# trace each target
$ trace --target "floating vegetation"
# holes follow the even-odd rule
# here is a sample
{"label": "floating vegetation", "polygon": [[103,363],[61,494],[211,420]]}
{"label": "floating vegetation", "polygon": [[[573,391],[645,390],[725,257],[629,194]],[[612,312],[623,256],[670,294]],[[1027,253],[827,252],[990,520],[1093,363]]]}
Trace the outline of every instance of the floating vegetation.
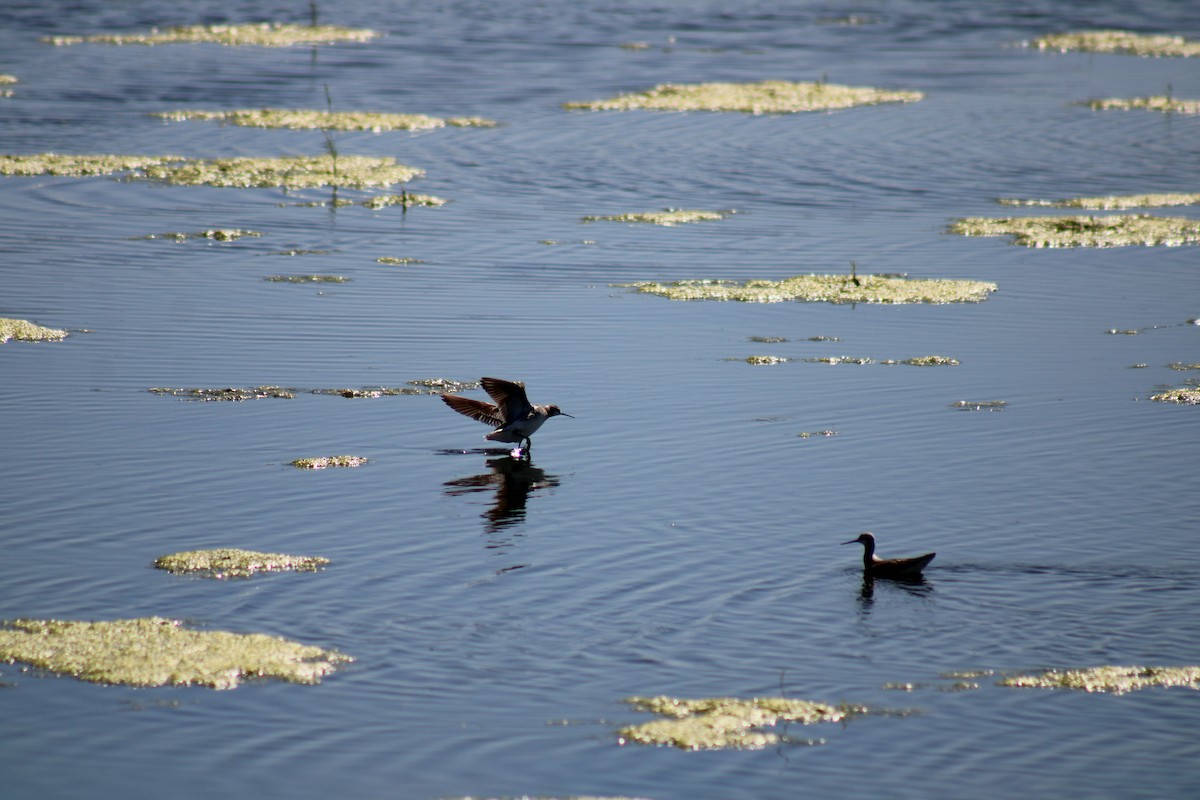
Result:
{"label": "floating vegetation", "polygon": [[867,87],[856,87],[820,82],[768,81],[756,83],[663,84],[644,92],[619,95],[613,98],[586,102],[567,102],[563,107],[567,109],[598,110],[620,110],[643,109],[674,111],[728,111],[758,114],[775,114],[838,109],[895,102],[907,103],[921,100],[924,94],[913,91],[890,91]]}
{"label": "floating vegetation", "polygon": [[1106,334],[1113,335],[1138,335],[1141,331],[1134,329],[1117,329],[1113,328],[1105,331]]}
{"label": "floating vegetation", "polygon": [[1091,30],[1045,35],[1034,39],[1028,44],[1041,50],[1072,51],[1127,54],[1140,56],[1159,57],[1171,56],[1192,57],[1200,56],[1200,42],[1190,41],[1181,36],[1140,34],[1129,31],[1110,30]]}
{"label": "floating vegetation", "polygon": [[12,89],[4,88],[10,85],[18,83],[18,80],[15,76],[7,74],[0,74],[0,97],[11,97],[13,93]]}
{"label": "floating vegetation", "polygon": [[785,337],[774,337],[752,336],[749,337],[749,341],[757,343],[784,343],[788,341]]}
{"label": "floating vegetation", "polygon": [[1149,96],[1134,98],[1102,98],[1083,101],[1077,105],[1085,105],[1094,110],[1144,110],[1159,111],[1165,113],[1200,114],[1200,100],[1180,99],[1168,96]]}
{"label": "floating vegetation", "polygon": [[980,688],[980,684],[974,681],[966,680],[960,680],[952,683],[939,685],[937,690],[945,692],[955,692],[976,690]]}
{"label": "floating vegetation", "polygon": [[357,112],[335,112],[327,110],[262,108],[219,111],[182,110],[166,112],[157,112],[152,115],[171,121],[201,120],[222,122],[247,127],[299,129],[319,129],[349,131],[374,131],[406,130],[415,131],[442,128],[448,125],[459,127],[496,127],[496,122],[477,117],[463,117],[446,119],[420,114]]}
{"label": "floating vegetation", "polygon": [[[374,399],[383,396],[385,391],[383,388],[375,389],[358,389],[347,388],[343,389],[312,389],[311,394],[330,395],[335,395],[352,399],[360,399],[365,398]],[[311,467],[313,459],[305,459],[303,464],[296,462],[292,462],[293,466],[304,467]],[[414,391],[408,393],[418,393]]]}
{"label": "floating vegetation", "polygon": [[249,577],[257,573],[287,571],[315,571],[330,562],[327,558],[265,553],[233,548],[221,548],[181,552],[161,557],[154,562],[155,567],[177,574],[195,574],[218,579],[234,577]]}
{"label": "floating vegetation", "polygon": [[318,249],[291,249],[292,250],[271,251],[270,255],[275,255],[292,257],[306,255],[326,255],[333,251]]}
{"label": "floating vegetation", "polygon": [[1013,236],[1016,244],[1037,248],[1076,247],[1111,247],[1137,245],[1152,246],[1177,246],[1200,241],[1200,221],[1181,217],[1161,217],[1144,214],[1129,215],[984,218],[975,217],[956,219],[950,227],[949,232],[966,236]]}
{"label": "floating vegetation", "polygon": [[672,300],[710,300],[771,303],[790,301],[845,303],[880,303],[884,304],[981,302],[999,287],[994,283],[977,281],[946,279],[916,279],[896,276],[870,275],[857,276],[855,281],[844,275],[802,275],[775,281],[756,279],[743,282],[724,280],[687,280],[664,284],[649,282],[618,285],[637,289],[640,293],[656,294]]}
{"label": "floating vegetation", "polygon": [[329,388],[311,389],[310,393],[320,395],[333,395],[349,398],[376,398],[385,396],[428,395],[451,393],[480,388],[479,381],[456,381],[448,379],[436,378],[409,381],[407,386],[397,387]]}
{"label": "floating vegetation", "polygon": [[976,411],[1003,411],[1007,406],[1007,401],[971,401],[961,400],[950,404],[949,407],[957,410]]}
{"label": "floating vegetation", "polygon": [[200,401],[238,401],[269,398],[292,399],[298,394],[329,395],[351,398],[376,398],[386,396],[432,395],[465,391],[479,388],[479,381],[459,381],[442,378],[408,380],[407,386],[393,387],[331,388],[315,388],[309,389],[273,386],[261,386],[241,388],[189,388],[155,387],[145,390],[151,393],[176,397],[183,400]]}
{"label": "floating vegetation", "polygon": [[341,653],[262,634],[239,634],[221,631],[196,631],[183,628],[181,621],[152,617],[102,622],[21,619],[5,622],[0,630],[0,661],[21,662],[90,682],[138,686],[197,685],[220,689],[235,689],[244,678],[277,678],[296,683],[313,684],[352,658]]}
{"label": "floating vegetation", "polygon": [[297,459],[291,462],[292,466],[302,469],[317,470],[333,467],[339,467],[352,468],[367,463],[368,458],[349,455],[339,455],[335,456]]}
{"label": "floating vegetation", "polygon": [[208,402],[219,401],[239,401],[270,398],[293,399],[297,390],[275,386],[259,386],[246,388],[184,388],[154,387],[146,390],[153,394],[173,396],[182,399]]}
{"label": "floating vegetation", "polygon": [[1025,206],[1079,208],[1099,210],[1121,210],[1131,208],[1158,207],[1200,204],[1200,193],[1151,193],[1134,195],[1116,195],[1092,197],[1080,197],[1054,201],[1048,200],[1000,198],[998,203],[1009,206]]}
{"label": "floating vegetation", "polygon": [[164,239],[176,242],[182,242],[195,239],[205,239],[217,241],[231,241],[248,237],[260,237],[264,234],[260,231],[236,229],[212,229],[198,232],[169,232],[158,234],[149,234],[142,238],[149,240]]}
{"label": "floating vegetation", "polygon": [[57,46],[93,43],[120,45],[153,45],[183,43],[212,43],[229,46],[257,46],[278,47],[305,44],[326,44],[342,42],[365,42],[380,35],[371,29],[356,29],[325,25],[303,25],[265,22],[248,24],[175,26],[163,29],[153,28],[143,33],[43,37],[41,41]]}
{"label": "floating vegetation", "polygon": [[1075,670],[1050,670],[1030,675],[1008,676],[999,681],[997,685],[1013,687],[1053,688],[1081,690],[1091,693],[1108,692],[1120,694],[1151,687],[1186,687],[1200,690],[1200,666],[1167,667],[1157,666],[1146,667],[1136,666],[1100,666]]}
{"label": "floating vegetation", "polygon": [[651,712],[667,718],[621,728],[618,733],[621,745],[627,742],[656,745],[668,745],[687,750],[735,749],[760,749],[781,742],[780,734],[763,730],[784,721],[808,724],[843,721],[853,716],[868,713],[865,707],[827,704],[789,698],[710,698],[693,700],[658,696],[629,698],[625,701],[638,710]]}
{"label": "floating vegetation", "polygon": [[376,259],[377,263],[388,265],[405,266],[410,265],[423,264],[428,262],[418,258],[408,257],[395,257],[383,256]]}
{"label": "floating vegetation", "polygon": [[829,356],[825,357],[811,357],[803,359],[807,363],[819,363],[833,365],[843,364],[866,365],[876,363],[873,359],[866,357],[834,356]]}
{"label": "floating vegetation", "polygon": [[480,388],[481,384],[479,380],[467,381],[459,381],[442,378],[432,378],[430,379],[420,379],[409,381],[408,385],[423,389],[430,394],[452,393]]}
{"label": "floating vegetation", "polygon": [[264,281],[279,283],[307,284],[316,283],[330,283],[339,284],[348,282],[352,279],[343,276],[335,275],[329,275],[312,274],[308,275],[274,275],[264,277]]}
{"label": "floating vegetation", "polygon": [[881,364],[888,365],[900,364],[924,367],[931,366],[956,366],[961,364],[957,359],[936,355],[929,355],[931,356],[918,357],[900,360],[885,360],[880,362]]}
{"label": "floating vegetation", "polygon": [[743,360],[749,364],[754,366],[773,365],[789,362],[791,359],[785,357],[766,355],[754,355]]}
{"label": "floating vegetation", "polygon": [[1154,401],[1175,403],[1185,405],[1200,405],[1200,388],[1186,387],[1180,387],[1178,388],[1172,388],[1162,392],[1152,395],[1150,399]]}
{"label": "floating vegetation", "polygon": [[1173,362],[1166,365],[1169,369],[1177,371],[1183,371],[1200,370],[1200,363],[1191,363]]}
{"label": "floating vegetation", "polygon": [[0,345],[12,339],[29,342],[54,341],[60,341],[68,336],[68,331],[41,326],[26,320],[0,317]]}
{"label": "floating vegetation", "polygon": [[669,227],[674,225],[707,221],[721,220],[734,213],[734,211],[710,211],[673,209],[669,208],[659,212],[640,212],[615,215],[595,215],[582,217],[582,222],[587,223],[606,221],[628,223],[646,223]]}
{"label": "floating vegetation", "polygon": [[334,186],[354,188],[384,187],[405,182],[423,174],[423,170],[398,164],[394,158],[345,155],[323,155],[268,158],[241,157],[206,160],[161,161],[139,167],[146,178],[176,185],[203,185],[219,187],[249,188],[284,187],[289,189]]}
{"label": "floating vegetation", "polygon": [[51,153],[40,153],[28,155],[16,155],[0,154],[0,175],[13,176],[40,176],[44,175],[80,177],[111,174],[141,170],[148,166],[180,161],[180,156],[130,156],[105,154],[89,155],[71,155]]}
{"label": "floating vegetation", "polygon": [[445,119],[446,124],[453,127],[471,127],[490,128],[499,127],[499,122],[476,116],[467,116],[465,117],[450,117]]}
{"label": "floating vegetation", "polygon": [[384,195],[371,198],[361,203],[365,208],[378,209],[399,205],[406,209],[416,206],[429,207],[439,207],[446,204],[447,200],[435,196],[422,194],[405,193],[398,195]]}
{"label": "floating vegetation", "polygon": [[831,430],[822,430],[820,431],[808,431],[797,433],[798,438],[807,439],[821,437],[829,438],[837,435],[837,431]]}

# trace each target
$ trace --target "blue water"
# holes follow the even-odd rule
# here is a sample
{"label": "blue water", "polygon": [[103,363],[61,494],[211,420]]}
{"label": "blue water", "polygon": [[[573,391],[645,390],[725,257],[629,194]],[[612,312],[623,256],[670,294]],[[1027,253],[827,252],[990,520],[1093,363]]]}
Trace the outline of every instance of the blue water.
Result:
{"label": "blue water", "polygon": [[[173,153],[193,157],[322,153],[321,134],[164,122],[148,114],[177,108],[324,107],[326,86],[336,109],[487,116],[501,128],[336,134],[340,153],[391,156],[427,171],[407,188],[451,201],[437,210],[297,207],[329,193],[170,187],[105,178],[0,178],[0,314],[74,331],[64,343],[0,345],[0,618],[110,619],[162,614],[208,629],[265,632],[344,651],[357,660],[316,687],[254,682],[232,691],[103,687],[0,664],[0,779],[10,797],[401,797],[622,795],[655,798],[1198,796],[1200,693],[1182,688],[1112,696],[954,685],[948,671],[1200,663],[1200,411],[1149,401],[1149,395],[1197,376],[1165,365],[1200,360],[1200,288],[1196,247],[1042,251],[944,233],[954,216],[1010,214],[995,199],[1198,190],[1200,117],[1089,111],[1074,100],[1165,93],[1200,98],[1200,61],[1032,52],[1012,44],[1045,32],[1106,26],[1200,37],[1200,10],[1187,3],[603,3],[332,3],[321,21],[384,31],[370,44],[288,48],[45,46],[42,35],[143,30],[153,25],[309,19],[307,4],[7,3],[0,10],[0,71],[21,79],[0,103],[0,153]],[[787,730],[821,745],[699,754],[618,744],[616,728],[645,718],[621,699],[661,693],[685,697],[779,695],[920,712]],[[529,467],[483,451],[485,429],[426,396],[353,399],[299,392],[294,399],[200,404],[145,392],[157,386],[355,387],[485,375],[525,380],[532,400],[573,413],[542,428]],[[846,270],[853,259],[861,271],[996,281],[1000,290],[983,304],[943,306],[673,303],[613,285],[636,280],[765,277]],[[821,78],[926,92],[921,103],[792,116],[564,112],[559,105],[672,82]],[[151,568],[158,555],[218,545],[328,557],[326,571],[225,583],[177,577]],[[886,556],[938,551],[924,586],[862,585],[848,539],[869,528]],[[671,207],[738,210],[724,222],[667,228],[579,223],[580,216]],[[957,368],[807,363],[818,355],[902,359],[933,354],[960,359]],[[144,235],[216,227],[259,229],[264,237],[230,242],[144,240]],[[346,452],[371,459],[360,469],[299,472],[292,459]],[[276,285],[265,275],[344,274],[345,285]],[[1008,402],[1002,412],[954,411],[957,400]],[[750,354],[793,358],[770,368],[747,365]],[[378,256],[422,258],[424,265],[383,266]],[[863,14],[864,25],[828,25],[823,19]],[[1155,213],[1200,217],[1188,206]]]}

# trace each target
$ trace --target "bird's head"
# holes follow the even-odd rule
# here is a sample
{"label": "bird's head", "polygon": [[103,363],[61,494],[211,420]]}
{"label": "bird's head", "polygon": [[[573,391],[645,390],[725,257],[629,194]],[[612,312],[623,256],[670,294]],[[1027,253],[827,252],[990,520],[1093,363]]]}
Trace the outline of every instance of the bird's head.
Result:
{"label": "bird's head", "polygon": [[864,532],[854,539],[841,543],[843,544],[860,543],[866,545],[874,543],[874,537],[872,533],[868,532]]}
{"label": "bird's head", "polygon": [[567,416],[571,418],[575,418],[573,416],[561,411],[561,409],[556,405],[549,405],[546,409],[547,417],[562,416]]}

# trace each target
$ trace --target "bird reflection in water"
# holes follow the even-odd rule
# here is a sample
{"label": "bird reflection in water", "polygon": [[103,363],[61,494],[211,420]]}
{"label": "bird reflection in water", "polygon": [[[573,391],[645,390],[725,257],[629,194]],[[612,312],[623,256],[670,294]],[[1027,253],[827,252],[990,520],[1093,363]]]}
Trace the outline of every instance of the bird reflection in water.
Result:
{"label": "bird reflection in water", "polygon": [[[492,505],[482,516],[487,522],[485,529],[488,533],[496,533],[522,522],[525,516],[527,502],[531,493],[559,485],[559,478],[554,475],[549,475],[526,458],[513,458],[507,450],[495,449],[472,450],[496,457],[488,458],[486,463],[491,471],[446,482],[444,491],[447,495],[456,496],[495,490],[495,497]],[[506,546],[512,542],[504,540],[491,546]]]}
{"label": "bird reflection in water", "polygon": [[[912,596],[927,597],[933,593],[933,585],[920,575],[909,577],[892,577],[880,579],[880,582],[890,587],[896,587]],[[859,595],[865,606],[873,601],[875,590],[876,578],[865,572],[862,577],[862,582]]]}

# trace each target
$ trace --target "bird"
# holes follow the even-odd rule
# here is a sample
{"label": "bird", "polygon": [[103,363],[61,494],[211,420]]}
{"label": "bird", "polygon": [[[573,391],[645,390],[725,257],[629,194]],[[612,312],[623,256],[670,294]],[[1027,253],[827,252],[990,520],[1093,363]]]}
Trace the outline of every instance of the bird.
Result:
{"label": "bird", "polygon": [[[563,412],[557,405],[534,405],[529,402],[524,384],[492,377],[482,377],[480,381],[481,386],[496,403],[493,404],[452,394],[442,394],[441,399],[454,411],[494,427],[493,431],[486,436],[487,440],[510,443],[525,444],[524,451],[527,455],[531,449],[531,437],[547,419],[557,416],[573,416]],[[514,452],[521,453],[522,447],[518,446]]]}
{"label": "bird", "polygon": [[911,579],[920,577],[922,570],[932,561],[936,554],[932,552],[909,558],[881,559],[875,555],[875,536],[870,532],[864,532],[857,537],[841,544],[860,543],[864,545],[863,562],[865,575],[870,577]]}

